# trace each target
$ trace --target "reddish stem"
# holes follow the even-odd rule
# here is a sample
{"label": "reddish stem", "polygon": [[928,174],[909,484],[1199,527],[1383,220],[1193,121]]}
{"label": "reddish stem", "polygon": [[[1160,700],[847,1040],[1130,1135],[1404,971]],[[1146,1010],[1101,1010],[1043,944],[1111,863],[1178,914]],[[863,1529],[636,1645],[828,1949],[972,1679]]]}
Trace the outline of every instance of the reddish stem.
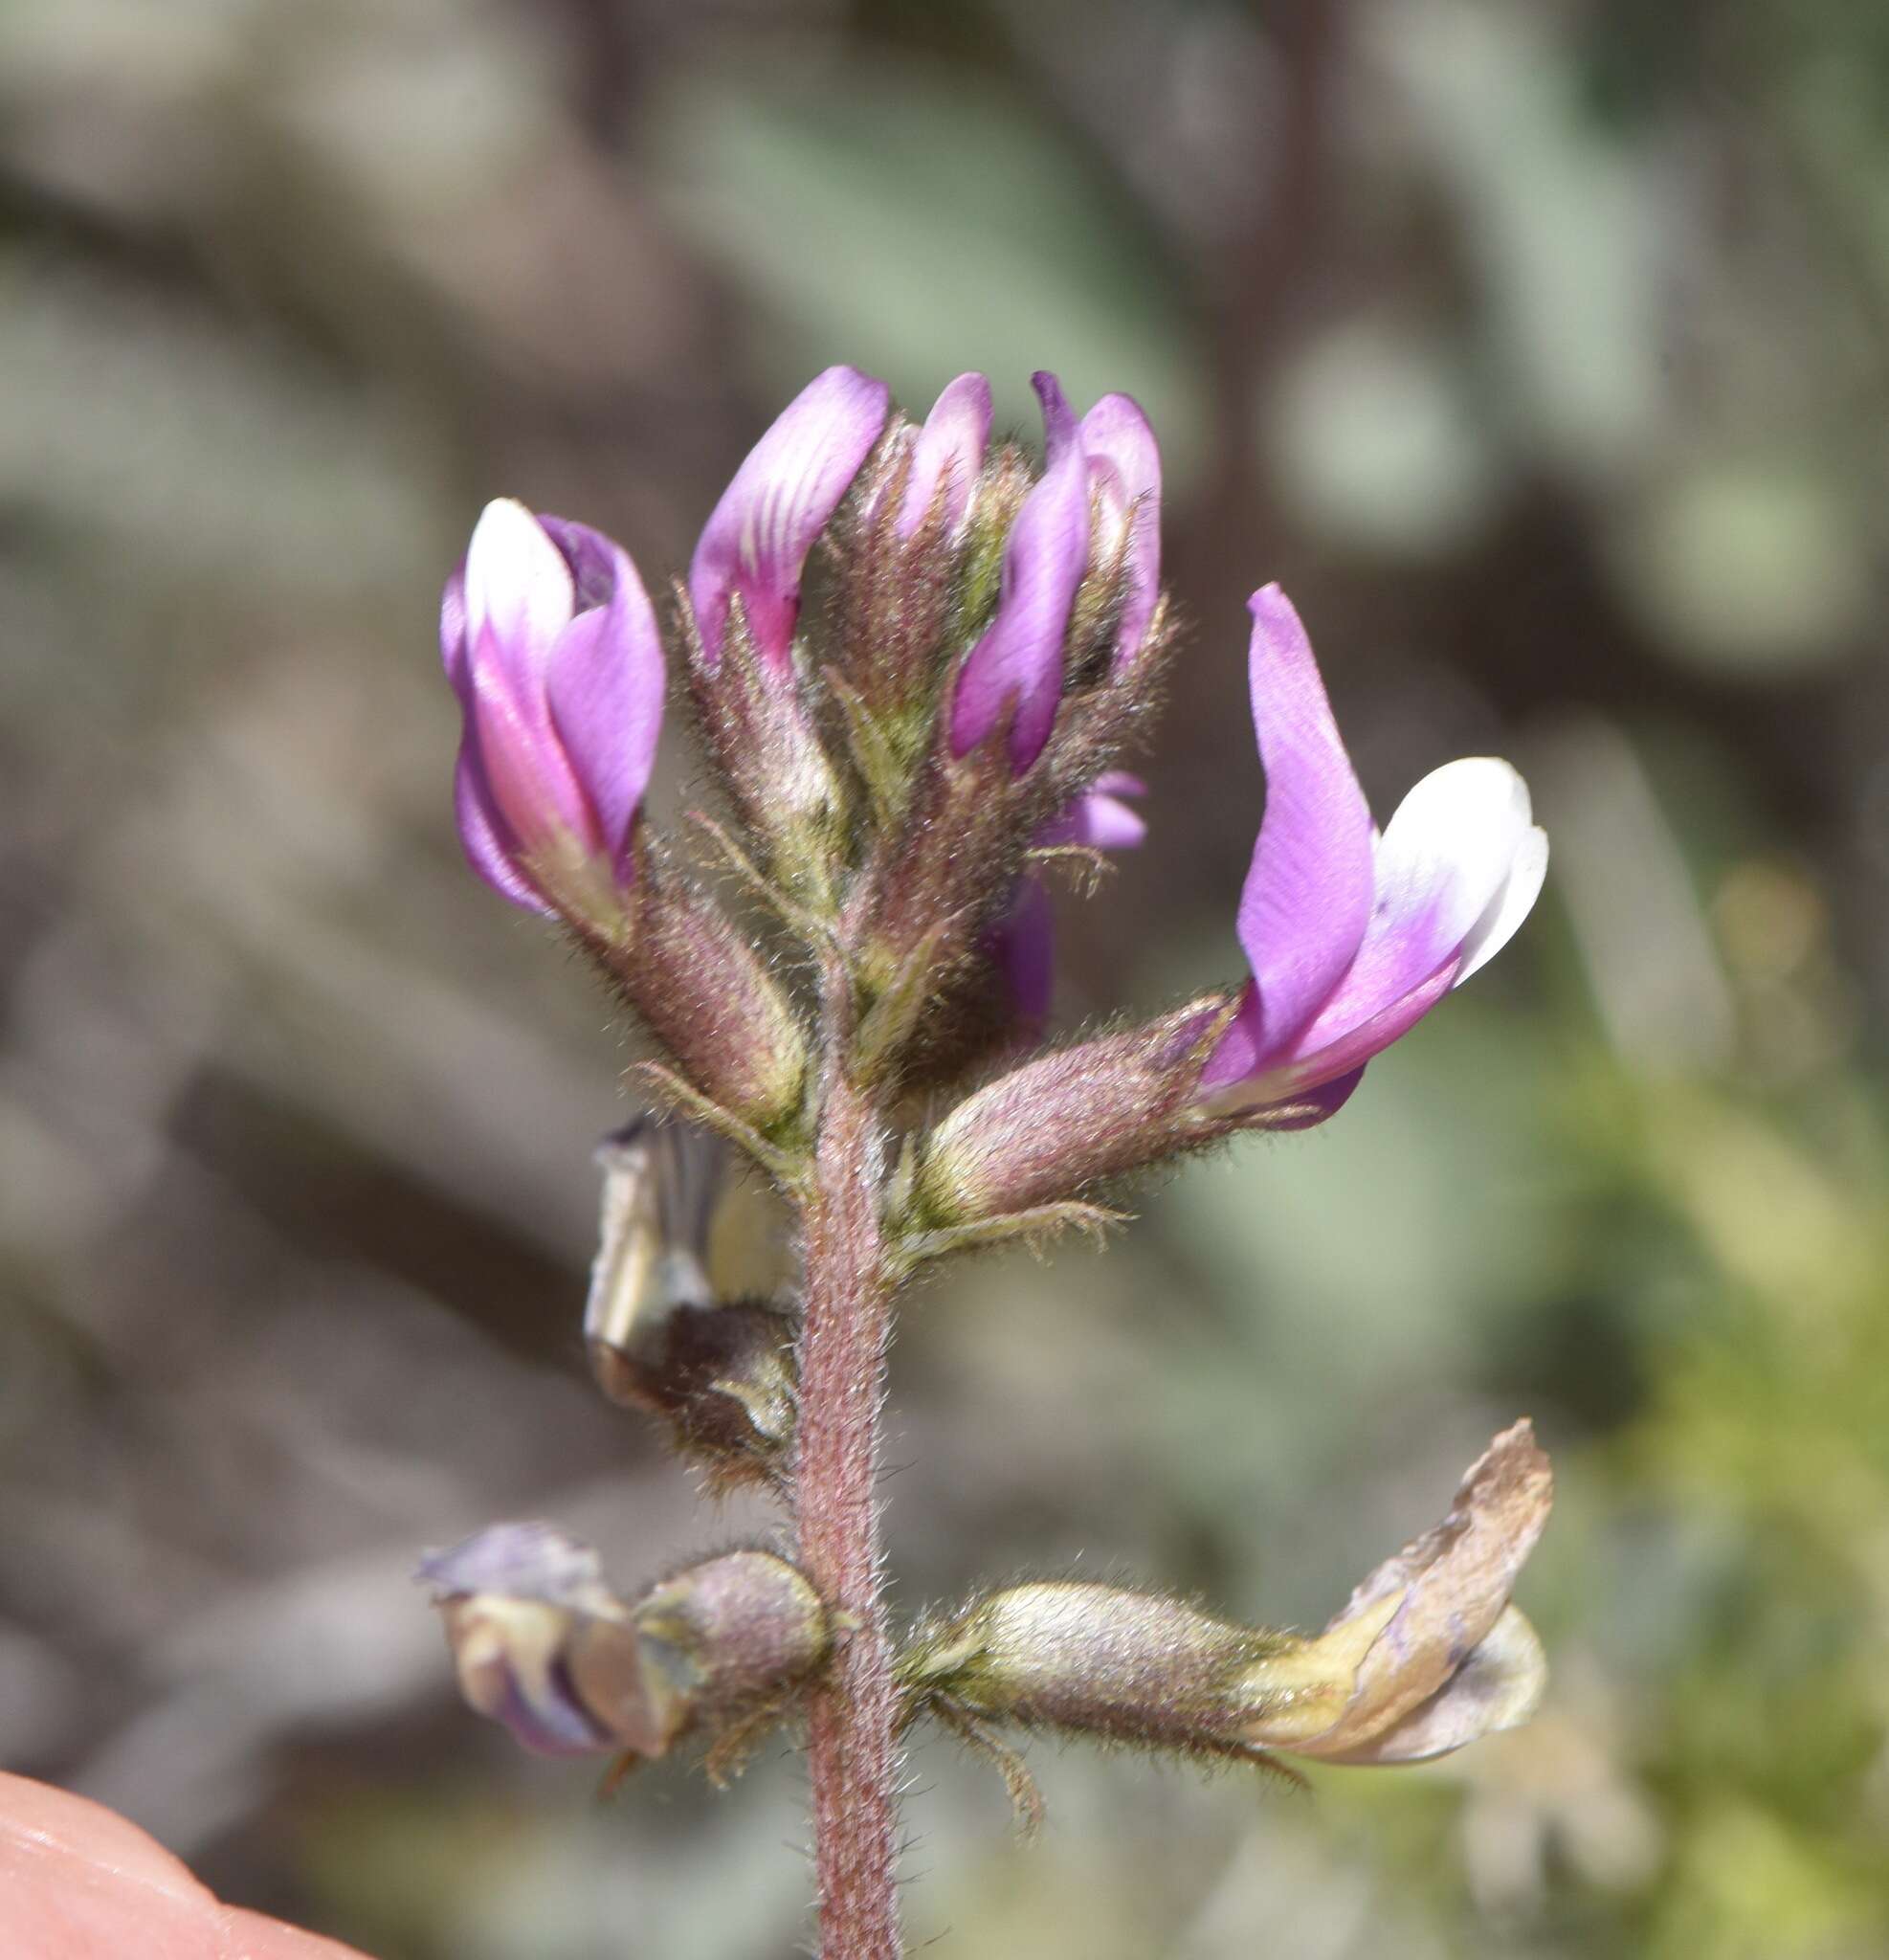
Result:
{"label": "reddish stem", "polygon": [[851,1621],[833,1666],[811,1698],[809,1726],[822,1960],[898,1960],[901,1948],[896,1889],[895,1695],[884,1620],[877,1490],[880,1412],[891,1291],[879,1236],[875,1114],[865,1093],[846,1079],[836,1040],[815,1148],[813,1185],[805,1212],[805,1314],[801,1339],[795,1499],[801,1562],[816,1589]]}

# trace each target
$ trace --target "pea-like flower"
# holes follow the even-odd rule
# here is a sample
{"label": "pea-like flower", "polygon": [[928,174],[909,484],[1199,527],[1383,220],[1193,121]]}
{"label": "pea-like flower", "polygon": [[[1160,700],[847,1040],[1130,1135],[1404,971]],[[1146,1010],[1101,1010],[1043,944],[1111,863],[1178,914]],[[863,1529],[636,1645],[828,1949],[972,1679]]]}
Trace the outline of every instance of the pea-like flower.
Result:
{"label": "pea-like flower", "polygon": [[731,602],[739,597],[756,657],[780,683],[791,677],[791,646],[799,613],[801,581],[808,555],[835,512],[884,428],[891,399],[886,385],[849,367],[835,365],[815,377],[777,418],[743,461],[704,526],[691,567],[690,589],[705,661],[712,668],[720,662]]}
{"label": "pea-like flower", "polygon": [[1496,954],[1524,920],[1541,889],[1547,858],[1546,835],[1533,823],[1527,786],[1509,763],[1483,757],[1457,760],[1434,770],[1412,788],[1379,835],[1333,719],[1310,644],[1298,614],[1277,586],[1254,594],[1250,675],[1254,717],[1267,785],[1264,815],[1238,911],[1238,931],[1253,970],[1236,1016],[1203,1072],[1203,1099],[1219,1114],[1291,1104],[1298,1125],[1333,1114],[1357,1085],[1365,1065]]}
{"label": "pea-like flower", "polygon": [[1008,715],[1011,773],[1026,774],[1047,745],[1066,688],[1066,648],[1085,577],[1100,578],[1111,589],[1118,615],[1111,664],[1125,666],[1142,647],[1158,600],[1160,469],[1158,448],[1142,410],[1126,395],[1106,395],[1078,423],[1053,373],[1039,372],[1032,378],[1041,403],[1045,432],[1045,469],[1024,501],[1006,543],[999,598],[994,615],[959,672],[950,708],[952,753],[962,757],[987,740]]}
{"label": "pea-like flower", "polygon": [[895,529],[900,538],[910,539],[936,510],[940,532],[953,540],[962,530],[984,460],[993,412],[989,378],[975,371],[955,377],[940,393],[922,426],[900,431],[900,447],[908,457]]}
{"label": "pea-like flower", "polygon": [[481,877],[514,903],[592,925],[607,925],[634,879],[633,833],[663,718],[664,664],[656,621],[636,569],[622,548],[594,529],[500,499],[485,507],[461,566],[449,580],[442,598],[441,641],[446,673],[462,705],[463,732],[456,782],[456,814],[467,857]]}

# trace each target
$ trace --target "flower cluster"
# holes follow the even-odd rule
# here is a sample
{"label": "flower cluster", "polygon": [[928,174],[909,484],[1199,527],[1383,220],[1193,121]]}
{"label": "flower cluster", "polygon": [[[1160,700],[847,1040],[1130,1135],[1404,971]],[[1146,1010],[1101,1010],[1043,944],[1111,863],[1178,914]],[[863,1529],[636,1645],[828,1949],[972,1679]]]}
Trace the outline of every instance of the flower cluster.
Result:
{"label": "flower cluster", "polygon": [[[1011,1765],[998,1729],[1045,1727],[1208,1755],[1390,1763],[1440,1752],[1524,1717],[1542,1685],[1541,1649],[1508,1594],[1547,1512],[1548,1469],[1524,1422],[1495,1441],[1443,1525],[1379,1570],[1316,1638],[1233,1626],[1160,1595],[1100,1586],[1033,1583],[985,1595],[892,1641],[880,1609],[871,1478],[878,1381],[893,1293],[922,1264],[982,1244],[1113,1220],[1096,1201],[1129,1175],[1243,1129],[1293,1130],[1330,1119],[1378,1055],[1495,955],[1533,906],[1547,857],[1522,778],[1501,760],[1465,758],[1424,777],[1378,832],[1334,721],[1305,630],[1277,586],[1254,593],[1247,670],[1265,802],[1234,923],[1248,976],[1146,1018],[1056,1041],[1048,878],[1064,866],[1092,880],[1160,821],[1126,764],[1145,731],[1175,640],[1161,576],[1162,460],[1144,412],[1122,393],[1076,412],[1054,375],[1040,373],[1041,461],[993,432],[989,382],[962,374],[917,425],[896,414],[884,384],[840,366],[816,376],[754,446],[713,510],[665,619],[625,550],[588,526],[500,501],[483,514],[442,604],[444,665],[464,715],[456,806],[471,864],[506,900],[552,919],[610,981],[654,1045],[641,1083],[669,1113],[608,1143],[603,1234],[584,1329],[597,1382],[614,1401],[651,1414],[716,1488],[747,1481],[783,1497],[797,1527],[791,1557],[744,1550],[690,1570],[633,1606],[605,1588],[591,1555],[540,1527],[506,1526],[430,1564],[468,1696],[535,1748],[659,1754],[693,1731],[725,1763],[741,1739],[808,1698],[856,1696],[889,1753],[891,1729],[929,1716]],[[715,799],[678,832],[646,809],[674,670]],[[774,1221],[737,1257],[729,1219],[758,1189],[803,1228],[792,1249]],[[833,1744],[826,1775],[845,1780],[871,1750]]]}

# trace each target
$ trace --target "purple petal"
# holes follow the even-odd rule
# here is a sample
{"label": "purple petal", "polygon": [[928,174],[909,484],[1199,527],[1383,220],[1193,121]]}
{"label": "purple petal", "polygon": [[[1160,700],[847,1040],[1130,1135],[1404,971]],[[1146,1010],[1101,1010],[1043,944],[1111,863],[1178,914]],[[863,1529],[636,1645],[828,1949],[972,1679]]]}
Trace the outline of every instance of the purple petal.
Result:
{"label": "purple petal", "polygon": [[1105,773],[1058,816],[1043,827],[1033,840],[1036,846],[1046,848],[1076,844],[1102,850],[1133,849],[1145,842],[1147,822],[1120,799],[1124,796],[1140,797],[1147,793],[1144,781],[1124,771],[1113,771]]}
{"label": "purple petal", "polygon": [[455,776],[455,812],[458,833],[468,860],[479,877],[511,902],[530,910],[550,916],[552,908],[516,867],[504,827],[483,776],[470,733],[461,743]]}
{"label": "purple petal", "polygon": [[1294,1132],[1313,1127],[1333,1116],[1346,1103],[1361,1082],[1366,1065],[1362,1063],[1348,1073],[1311,1088],[1283,1105],[1278,1115],[1262,1126],[1278,1132]]}
{"label": "purple petal", "polygon": [[1073,451],[1081,449],[1081,430],[1055,374],[1047,370],[1038,370],[1032,376],[1032,385],[1038,397],[1044,421],[1046,472],[1055,468]]}
{"label": "purple petal", "polygon": [[[491,1698],[474,1704],[508,1729],[519,1744],[535,1754],[563,1757],[595,1753],[617,1746],[582,1707],[561,1668],[553,1664],[542,1673],[525,1677],[496,1660],[490,1669],[492,1684],[483,1691]],[[476,1683],[469,1682],[466,1689],[470,1701]]]}
{"label": "purple petal", "polygon": [[442,591],[440,612],[440,642],[442,660],[449,682],[464,702],[466,696],[466,679],[469,657],[467,635],[465,595],[465,562],[463,557],[446,581]]}
{"label": "purple petal", "polygon": [[613,540],[589,525],[540,512],[538,522],[564,555],[573,578],[576,610],[586,611],[608,604],[614,589],[617,561],[623,550]]}
{"label": "purple petal", "polygon": [[1267,784],[1264,815],[1239,907],[1238,931],[1256,980],[1249,1010],[1222,1044],[1221,1056],[1231,1053],[1236,1032],[1249,1049],[1252,1069],[1260,1069],[1288,1049],[1332,992],[1356,955],[1370,919],[1373,888],[1372,832],[1368,808],[1337,730],[1308,639],[1295,610],[1276,585],[1253,594],[1250,666],[1254,719]]}
{"label": "purple petal", "polygon": [[1460,962],[1453,958],[1404,994],[1381,1008],[1367,1019],[1334,1030],[1329,1039],[1317,1044],[1309,1035],[1298,1045],[1293,1056],[1282,1063],[1276,1059],[1266,1080],[1271,1086],[1267,1101],[1297,1100],[1306,1089],[1317,1087],[1359,1066],[1402,1037],[1449,991],[1456,979]]}
{"label": "purple petal", "polygon": [[1063,647],[1072,605],[1087,562],[1089,521],[1086,470],[1071,416],[1052,375],[1035,377],[1043,402],[1050,466],[1024,501],[1006,546],[999,600],[991,625],[967,659],[957,678],[951,712],[952,752],[962,758],[988,737],[1014,703],[1009,749],[1012,772],[1023,775],[1048,743],[1063,685]]}
{"label": "purple petal", "polygon": [[1118,635],[1116,658],[1118,667],[1130,662],[1139,649],[1158,599],[1160,576],[1161,463],[1154,434],[1140,406],[1125,394],[1111,394],[1099,401],[1082,420],[1079,434],[1106,524],[1128,527],[1129,538],[1125,560],[1127,586]]}
{"label": "purple petal", "polygon": [[835,366],[816,377],[772,424],[741,465],[702,531],[692,565],[689,582],[707,662],[718,663],[730,600],[739,591],[759,656],[783,675],[789,670],[805,558],[844,497],[884,426],[890,397],[885,385],[849,367]]}
{"label": "purple petal", "polygon": [[665,677],[660,636],[654,612],[633,564],[621,548],[601,540],[611,554],[611,589],[607,604],[582,613],[566,628],[552,652],[546,679],[550,716],[567,757],[589,802],[599,833],[620,882],[628,882],[630,833],[652,770],[662,719]]}
{"label": "purple petal", "polygon": [[1050,897],[1040,877],[1027,872],[1019,880],[1008,911],[988,935],[986,945],[1008,1001],[1011,1022],[1023,1038],[1035,1041],[1048,1022],[1054,995],[1055,959],[1054,924]]}
{"label": "purple petal", "polygon": [[490,630],[477,639],[470,666],[469,736],[477,750],[480,769],[503,831],[508,831],[527,854],[553,843],[562,832],[571,834],[593,854],[604,851],[604,837],[549,720],[548,708],[542,700],[529,706],[520,704]]}
{"label": "purple petal", "polygon": [[1104,774],[1078,802],[1071,813],[1073,828],[1072,841],[1103,850],[1137,849],[1146,838],[1147,821],[1121,799],[1124,796],[1141,797],[1146,795],[1145,784],[1129,773],[1117,771]]}
{"label": "purple petal", "polygon": [[953,537],[965,519],[989,440],[992,413],[989,383],[982,373],[971,372],[958,376],[942,391],[914,441],[902,505],[896,527],[901,537],[910,537],[925,519],[944,481],[943,533]]}

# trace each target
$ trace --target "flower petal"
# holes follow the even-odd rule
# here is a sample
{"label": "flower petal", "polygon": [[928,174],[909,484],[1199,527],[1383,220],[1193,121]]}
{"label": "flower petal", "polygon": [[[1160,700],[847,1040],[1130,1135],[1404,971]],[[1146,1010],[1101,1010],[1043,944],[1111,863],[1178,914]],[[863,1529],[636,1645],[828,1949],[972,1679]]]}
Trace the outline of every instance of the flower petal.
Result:
{"label": "flower petal", "polygon": [[1384,1731],[1349,1751],[1323,1754],[1323,1760],[1349,1765],[1385,1765],[1433,1760],[1486,1736],[1524,1725],[1538,1709],[1548,1680],[1547,1659],[1537,1633],[1520,1610],[1510,1603],[1481,1643],[1435,1693]]}
{"label": "flower petal", "polygon": [[1439,1690],[1490,1634],[1506,1609],[1516,1578],[1545,1526],[1554,1494],[1551,1467],[1525,1418],[1498,1437],[1465,1475],[1447,1517],[1372,1571],[1320,1638],[1344,1643],[1347,1629],[1382,1620],[1388,1605],[1396,1602],[1357,1670],[1355,1688],[1343,1716],[1328,1729],[1297,1748],[1310,1755],[1345,1754],[1386,1734]]}
{"label": "flower petal", "polygon": [[1118,393],[1102,397],[1080,423],[1080,441],[1089,459],[1092,483],[1101,499],[1105,517],[1131,527],[1125,560],[1127,585],[1118,635],[1116,657],[1118,668],[1129,663],[1139,649],[1159,595],[1161,548],[1160,530],[1162,478],[1158,445],[1145,412],[1131,397]]}
{"label": "flower petal", "polygon": [[574,615],[575,594],[570,569],[564,555],[533,514],[516,500],[490,501],[480,516],[467,550],[463,589],[466,644],[475,657],[487,645],[506,675],[516,703],[530,714],[542,698],[542,671],[557,635]]}
{"label": "flower petal", "polygon": [[1468,758],[1433,770],[1409,792],[1386,828],[1374,853],[1374,897],[1369,924],[1352,965],[1312,1023],[1292,1045],[1296,1056],[1307,1056],[1331,1045],[1406,998],[1447,964],[1454,963],[1450,985],[1461,979],[1464,943],[1485,916],[1497,913],[1525,845],[1532,854],[1529,798],[1523,779],[1506,763],[1493,758]]}
{"label": "flower petal", "polygon": [[[1256,982],[1236,1051],[1247,1053],[1249,1068],[1261,1067],[1291,1045],[1331,993],[1355,957],[1370,919],[1372,895],[1372,831],[1367,804],[1337,730],[1308,638],[1294,608],[1276,585],[1253,594],[1250,671],[1253,715],[1267,783],[1264,814],[1239,907],[1238,929]],[[1217,1054],[1208,1078],[1222,1082],[1230,1080]]]}
{"label": "flower petal", "polygon": [[514,864],[512,844],[483,776],[471,735],[461,743],[455,776],[455,812],[457,829],[467,858],[478,875],[508,901],[526,909],[550,916],[552,908]]}
{"label": "flower petal", "polygon": [[1540,827],[1531,827],[1522,841],[1504,883],[1466,937],[1460,951],[1461,963],[1453,985],[1459,986],[1507,944],[1532,909],[1545,880],[1549,850],[1546,835]]}
{"label": "flower petal", "polygon": [[1051,901],[1042,879],[1029,872],[1019,880],[1008,911],[987,936],[986,947],[1003,988],[1011,1023],[1025,1039],[1037,1040],[1049,1019],[1054,994],[1055,969],[1055,938]]}
{"label": "flower petal", "polygon": [[1147,821],[1120,799],[1146,795],[1146,786],[1141,779],[1122,770],[1104,773],[1060,815],[1042,828],[1034,841],[1040,847],[1076,844],[1100,850],[1137,849],[1145,839]]}
{"label": "flower petal", "polygon": [[989,383],[982,373],[970,372],[958,376],[941,392],[913,444],[903,501],[896,527],[901,537],[910,537],[925,519],[944,483],[942,529],[946,538],[955,535],[967,513],[989,440],[992,413]]}
{"label": "flower petal", "polygon": [[442,590],[440,612],[440,642],[442,660],[449,682],[464,702],[466,674],[469,660],[465,593],[465,562],[463,558],[448,578]]}
{"label": "flower petal", "polygon": [[659,630],[646,591],[628,554],[605,540],[610,554],[611,585],[608,603],[579,614],[564,631],[552,652],[546,678],[550,716],[569,763],[589,800],[620,883],[628,880],[630,833],[653,767],[662,719],[665,675]]}
{"label": "flower petal", "polygon": [[522,707],[489,629],[476,642],[470,668],[469,732],[502,831],[509,831],[525,854],[546,847],[564,831],[578,838],[587,850],[601,854],[604,838],[549,721],[548,709],[541,700],[532,713]]}
{"label": "flower petal", "polygon": [[817,376],[780,415],[744,460],[704,526],[691,568],[690,587],[707,662],[718,663],[731,597],[739,591],[760,658],[783,675],[789,670],[805,558],[838,506],[884,427],[890,395],[885,385],[847,366],[834,366]]}
{"label": "flower petal", "polygon": [[960,758],[986,740],[1012,706],[1009,751],[1012,771],[1020,777],[1034,762],[1049,740],[1063,684],[1063,649],[1070,612],[1087,560],[1089,518],[1085,465],[1070,412],[1053,375],[1034,377],[1044,410],[1049,467],[1023,502],[1007,542],[998,607],[989,628],[969,654],[958,675],[951,710],[951,745]]}

